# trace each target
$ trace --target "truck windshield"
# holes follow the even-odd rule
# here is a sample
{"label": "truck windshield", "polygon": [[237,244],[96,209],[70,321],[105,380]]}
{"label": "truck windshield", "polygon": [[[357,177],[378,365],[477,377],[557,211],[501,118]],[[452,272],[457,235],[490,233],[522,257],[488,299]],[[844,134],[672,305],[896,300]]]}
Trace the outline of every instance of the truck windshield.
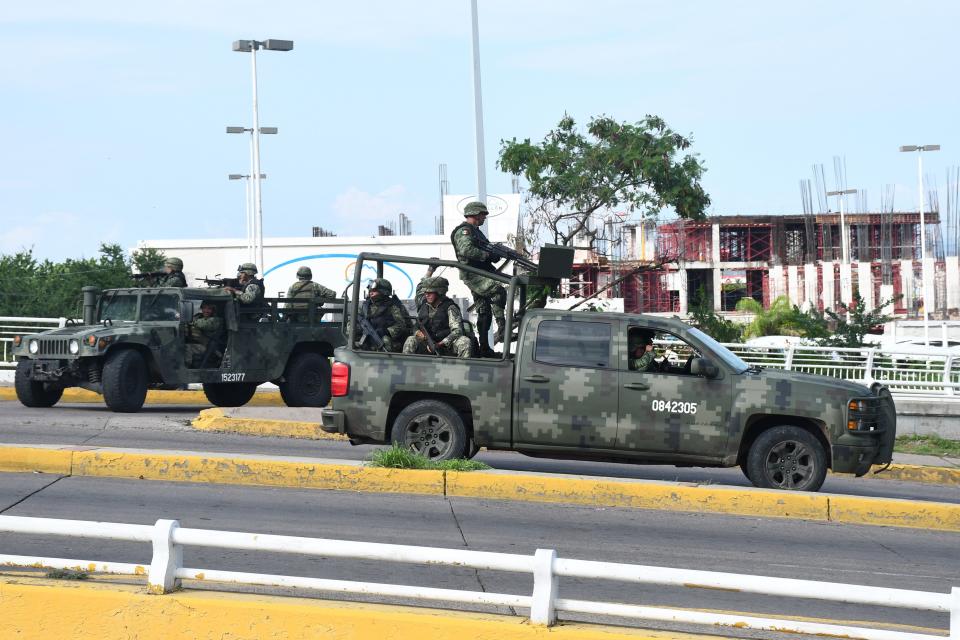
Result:
{"label": "truck windshield", "polygon": [[742,373],[749,369],[749,365],[721,344],[711,337],[700,330],[692,327],[689,332],[703,343],[704,346],[738,373]]}
{"label": "truck windshield", "polygon": [[108,319],[114,322],[132,322],[136,321],[137,304],[138,294],[112,294],[108,293],[102,303],[98,321],[101,322]]}

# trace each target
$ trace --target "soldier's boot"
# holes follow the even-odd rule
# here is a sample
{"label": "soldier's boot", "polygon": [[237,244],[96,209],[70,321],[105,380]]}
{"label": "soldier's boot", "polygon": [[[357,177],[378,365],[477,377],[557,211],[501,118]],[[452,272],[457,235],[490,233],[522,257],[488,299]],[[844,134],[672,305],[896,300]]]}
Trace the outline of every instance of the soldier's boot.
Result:
{"label": "soldier's boot", "polygon": [[488,334],[492,323],[492,319],[487,317],[478,318],[477,325],[479,348],[478,356],[488,358],[495,357],[495,353],[488,343]]}
{"label": "soldier's boot", "polygon": [[498,325],[494,337],[493,341],[494,345],[498,344],[503,342],[504,338],[504,329],[503,325],[498,323]]}

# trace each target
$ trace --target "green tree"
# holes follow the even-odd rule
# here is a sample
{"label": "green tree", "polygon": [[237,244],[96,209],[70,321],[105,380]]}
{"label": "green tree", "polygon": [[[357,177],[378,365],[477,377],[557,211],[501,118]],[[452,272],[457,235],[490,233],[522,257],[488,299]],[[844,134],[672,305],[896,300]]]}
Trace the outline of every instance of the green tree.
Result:
{"label": "green tree", "polygon": [[798,317],[801,313],[798,308],[792,305],[787,296],[779,296],[771,302],[769,308],[764,309],[762,303],[750,297],[741,298],[736,305],[736,310],[753,314],[754,318],[744,329],[744,337],[751,338],[773,335],[801,335],[798,326]]}
{"label": "green tree", "polygon": [[605,116],[592,118],[585,133],[579,132],[573,119],[566,114],[540,144],[514,139],[501,141],[498,166],[508,173],[524,176],[529,184],[528,202],[530,213],[524,235],[535,242],[546,229],[554,243],[569,245],[580,234],[587,235],[592,245],[600,230],[590,228],[591,215],[622,208],[650,216],[669,206],[682,218],[701,219],[711,200],[699,183],[705,168],[694,154],[682,155],[691,145],[691,140],[672,131],[660,117],[649,115],[637,123],[622,123]]}
{"label": "green tree", "polygon": [[131,265],[134,271],[138,273],[146,273],[160,271],[163,269],[166,257],[164,253],[155,248],[147,247],[133,251],[131,259]]}
{"label": "green tree", "polygon": [[[884,309],[894,303],[895,299],[883,301],[872,310],[866,312],[863,300],[858,291],[853,293],[853,302],[848,305],[842,303],[838,305],[840,309],[839,313],[829,310],[825,311],[834,327],[833,334],[823,338],[819,341],[822,346],[845,347],[857,348],[863,346],[863,338],[874,328],[892,320],[892,316],[884,313]],[[849,313],[849,322],[846,318]]]}
{"label": "green tree", "polygon": [[693,302],[689,309],[689,315],[692,324],[718,341],[728,343],[742,341],[742,329],[741,325],[723,318],[714,311],[710,298],[706,293],[705,287],[701,286],[698,290]]}

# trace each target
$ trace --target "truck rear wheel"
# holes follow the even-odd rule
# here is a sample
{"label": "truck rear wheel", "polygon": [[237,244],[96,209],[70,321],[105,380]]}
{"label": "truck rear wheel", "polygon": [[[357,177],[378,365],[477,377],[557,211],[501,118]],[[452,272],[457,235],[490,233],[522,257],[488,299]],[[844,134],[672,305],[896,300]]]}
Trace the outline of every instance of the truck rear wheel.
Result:
{"label": "truck rear wheel", "polygon": [[17,365],[15,376],[15,389],[18,400],[26,407],[35,408],[51,407],[59,401],[63,393],[63,388],[52,386],[48,383],[33,381],[29,376],[29,372],[32,367],[32,362],[28,360],[20,360]]}
{"label": "truck rear wheel", "polygon": [[819,440],[806,430],[793,426],[777,426],[763,432],[753,443],[748,454],[745,473],[756,487],[818,492],[825,479],[827,470],[827,459],[825,450]]}
{"label": "truck rear wheel", "polygon": [[395,420],[391,433],[392,442],[435,461],[439,461],[463,457],[467,452],[469,442],[463,421],[459,413],[452,407],[444,402],[433,400],[421,400],[411,404],[401,411]]}
{"label": "truck rear wheel", "polygon": [[203,391],[208,400],[213,404],[220,407],[237,407],[245,405],[253,396],[258,385],[255,383],[203,383]]}
{"label": "truck rear wheel", "polygon": [[148,385],[148,373],[146,364],[140,353],[132,349],[125,349],[113,353],[108,356],[103,368],[102,377],[103,392],[105,403],[112,411],[128,413],[140,411],[144,403]]}
{"label": "truck rear wheel", "polygon": [[278,385],[285,404],[290,407],[324,407],[329,403],[331,395],[331,366],[328,358],[320,354],[308,352],[295,355],[288,365],[284,376],[285,380]]}

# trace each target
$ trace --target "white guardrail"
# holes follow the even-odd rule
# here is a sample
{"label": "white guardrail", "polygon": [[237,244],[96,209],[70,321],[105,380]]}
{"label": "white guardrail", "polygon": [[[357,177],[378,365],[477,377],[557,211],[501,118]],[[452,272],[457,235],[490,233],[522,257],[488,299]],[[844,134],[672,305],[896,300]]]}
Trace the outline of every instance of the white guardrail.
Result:
{"label": "white guardrail", "polygon": [[[100,561],[8,555],[0,555],[0,566],[79,570],[121,575],[147,575],[148,589],[161,595],[178,589],[183,578],[239,584],[307,589],[348,594],[362,594],[454,603],[466,603],[528,608],[532,624],[554,625],[559,611],[650,620],[756,629],[868,640],[928,640],[944,636],[793,620],[561,598],[559,594],[559,578],[575,578],[662,585],[857,604],[904,608],[949,614],[950,640],[960,640],[960,588],[954,586],[949,594],[838,583],[559,558],[554,550],[538,549],[533,556],[463,550],[184,528],[175,520],[158,520],[154,526],[12,516],[0,516],[0,532],[105,539],[152,543],[153,555],[149,567]],[[387,584],[189,568],[183,566],[183,547],[188,545],[229,549],[298,554],[532,574],[534,583],[531,596]]]}
{"label": "white guardrail", "polygon": [[66,324],[67,318],[4,317],[0,315],[0,369],[16,367],[12,355],[12,341],[14,335],[35,333],[57,328],[63,328]]}

